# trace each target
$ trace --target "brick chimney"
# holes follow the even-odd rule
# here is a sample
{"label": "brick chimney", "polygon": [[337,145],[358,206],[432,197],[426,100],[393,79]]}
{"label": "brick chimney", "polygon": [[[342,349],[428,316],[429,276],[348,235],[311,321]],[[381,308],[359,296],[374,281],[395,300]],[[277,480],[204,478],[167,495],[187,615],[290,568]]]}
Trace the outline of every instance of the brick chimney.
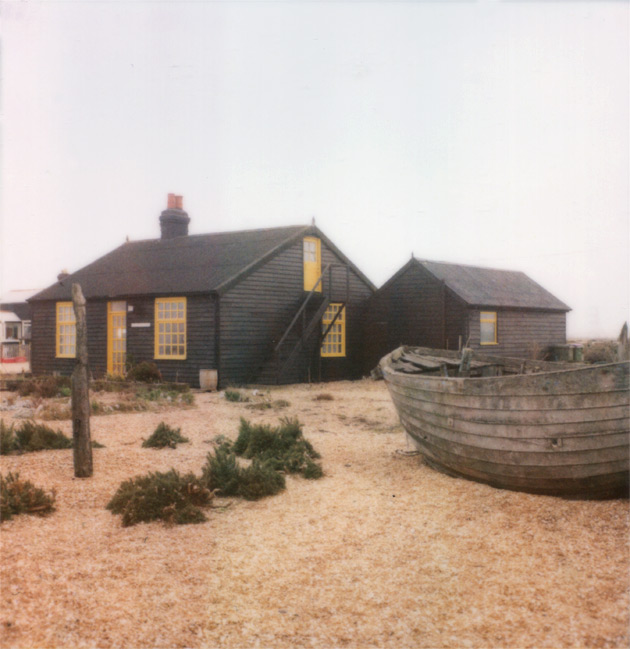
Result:
{"label": "brick chimney", "polygon": [[169,239],[181,236],[188,236],[188,226],[190,219],[188,215],[183,209],[183,197],[169,192],[167,202],[167,209],[163,211],[160,216],[161,239]]}

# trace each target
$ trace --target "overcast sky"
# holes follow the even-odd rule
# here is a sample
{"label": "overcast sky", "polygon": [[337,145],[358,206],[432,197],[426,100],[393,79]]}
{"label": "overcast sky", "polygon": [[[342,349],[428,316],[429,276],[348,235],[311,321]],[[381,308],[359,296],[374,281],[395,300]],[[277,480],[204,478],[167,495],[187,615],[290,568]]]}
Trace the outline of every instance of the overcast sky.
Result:
{"label": "overcast sky", "polygon": [[312,219],[378,287],[414,254],[418,258],[522,270],[573,308],[568,320],[569,337],[616,336],[630,312],[629,137],[629,5],[625,2],[448,1],[436,2],[204,2],[132,1],[2,2],[2,158],[1,291],[49,286],[63,267],[72,272],[125,241],[159,237],[158,218],[170,191],[184,196],[191,234],[310,223]]}

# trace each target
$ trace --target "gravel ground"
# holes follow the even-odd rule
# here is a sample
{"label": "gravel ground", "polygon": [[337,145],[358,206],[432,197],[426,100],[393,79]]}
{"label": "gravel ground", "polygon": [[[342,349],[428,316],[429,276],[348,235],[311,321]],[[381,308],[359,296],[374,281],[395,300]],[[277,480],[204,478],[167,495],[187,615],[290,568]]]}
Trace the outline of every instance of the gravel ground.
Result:
{"label": "gravel ground", "polygon": [[[273,389],[268,399],[289,401],[283,409],[250,410],[247,403],[229,403],[219,394],[197,394],[195,408],[92,417],[92,437],[107,447],[94,450],[94,478],[73,480],[72,451],[51,451],[0,458],[0,471],[20,471],[20,476],[57,493],[57,512],[45,518],[22,515],[0,525],[0,647],[143,647],[323,647],[447,647],[458,648],[629,647],[629,517],[628,500],[580,501],[508,492],[442,475],[423,464],[419,456],[411,455],[383,382],[362,381]],[[256,502],[216,499],[205,524],[171,527],[156,522],[126,528],[104,507],[122,480],[152,470],[200,471],[213,440],[219,433],[235,439],[240,417],[276,424],[282,416],[298,416],[306,436],[321,454],[325,477],[315,482],[289,476],[285,493]],[[191,443],[164,450],[142,449],[141,443],[161,421],[180,428]],[[47,422],[69,434],[71,422]],[[6,410],[0,414],[10,423],[13,414]],[[324,393],[333,400],[316,399]]]}

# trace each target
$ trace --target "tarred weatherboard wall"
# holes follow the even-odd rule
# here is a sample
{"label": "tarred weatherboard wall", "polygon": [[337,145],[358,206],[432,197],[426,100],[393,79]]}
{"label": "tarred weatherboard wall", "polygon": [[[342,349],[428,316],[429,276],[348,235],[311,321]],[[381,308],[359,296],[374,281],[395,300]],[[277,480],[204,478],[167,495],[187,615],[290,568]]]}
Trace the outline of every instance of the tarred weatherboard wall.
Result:
{"label": "tarred weatherboard wall", "polygon": [[[303,252],[301,239],[274,256],[220,296],[214,293],[189,295],[137,296],[117,296],[111,299],[126,301],[127,310],[127,360],[134,364],[143,361],[155,362],[165,380],[185,382],[198,387],[200,369],[218,369],[219,386],[233,385],[251,382],[275,382],[274,367],[268,367],[273,349],[292,319],[306,295],[303,283]],[[372,293],[372,288],[353,271],[347,272],[344,262],[322,241],[322,270],[330,263],[336,264],[332,271],[332,301],[343,302],[349,298],[346,308],[346,356],[341,358],[320,358],[316,334],[282,377],[280,382],[289,383],[307,381],[355,378],[361,375],[362,345],[361,306]],[[187,297],[186,331],[187,359],[156,359],[154,351],[155,331],[155,297]],[[56,358],[56,301],[38,301],[33,303],[32,356],[32,369],[35,374],[72,373],[75,359]],[[87,310],[89,367],[93,377],[103,376],[107,371],[107,299],[88,299]],[[322,298],[317,295],[307,314],[307,320],[322,302]],[[331,277],[328,273],[324,279],[324,294],[329,289]],[[295,332],[288,341],[287,350],[299,339]],[[319,332],[321,326],[318,322],[315,332]]]}
{"label": "tarred weatherboard wall", "polygon": [[468,311],[468,328],[469,346],[474,349],[480,349],[485,353],[523,358],[536,357],[548,346],[566,344],[566,314],[562,312],[552,312],[510,309],[487,309],[497,311],[497,344],[480,344],[480,309],[472,309]]}

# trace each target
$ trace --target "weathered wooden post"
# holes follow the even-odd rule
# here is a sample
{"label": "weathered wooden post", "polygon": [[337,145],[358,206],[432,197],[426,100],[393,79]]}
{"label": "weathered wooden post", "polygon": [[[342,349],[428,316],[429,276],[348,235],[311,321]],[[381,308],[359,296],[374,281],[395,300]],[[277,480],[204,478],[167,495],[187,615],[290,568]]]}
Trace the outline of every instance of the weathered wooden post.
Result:
{"label": "weathered wooden post", "polygon": [[92,451],[89,420],[90,414],[88,371],[87,335],[86,312],[86,302],[79,283],[72,284],[72,294],[76,323],[76,362],[72,377],[72,417],[74,460],[74,473],[77,478],[91,477],[93,473]]}
{"label": "weathered wooden post", "polygon": [[470,371],[473,351],[471,348],[465,347],[462,352],[458,375],[464,377],[470,376]]}
{"label": "weathered wooden post", "polygon": [[628,332],[628,323],[626,322],[623,326],[621,330],[620,334],[618,338],[617,349],[617,361],[630,360],[630,348]]}

